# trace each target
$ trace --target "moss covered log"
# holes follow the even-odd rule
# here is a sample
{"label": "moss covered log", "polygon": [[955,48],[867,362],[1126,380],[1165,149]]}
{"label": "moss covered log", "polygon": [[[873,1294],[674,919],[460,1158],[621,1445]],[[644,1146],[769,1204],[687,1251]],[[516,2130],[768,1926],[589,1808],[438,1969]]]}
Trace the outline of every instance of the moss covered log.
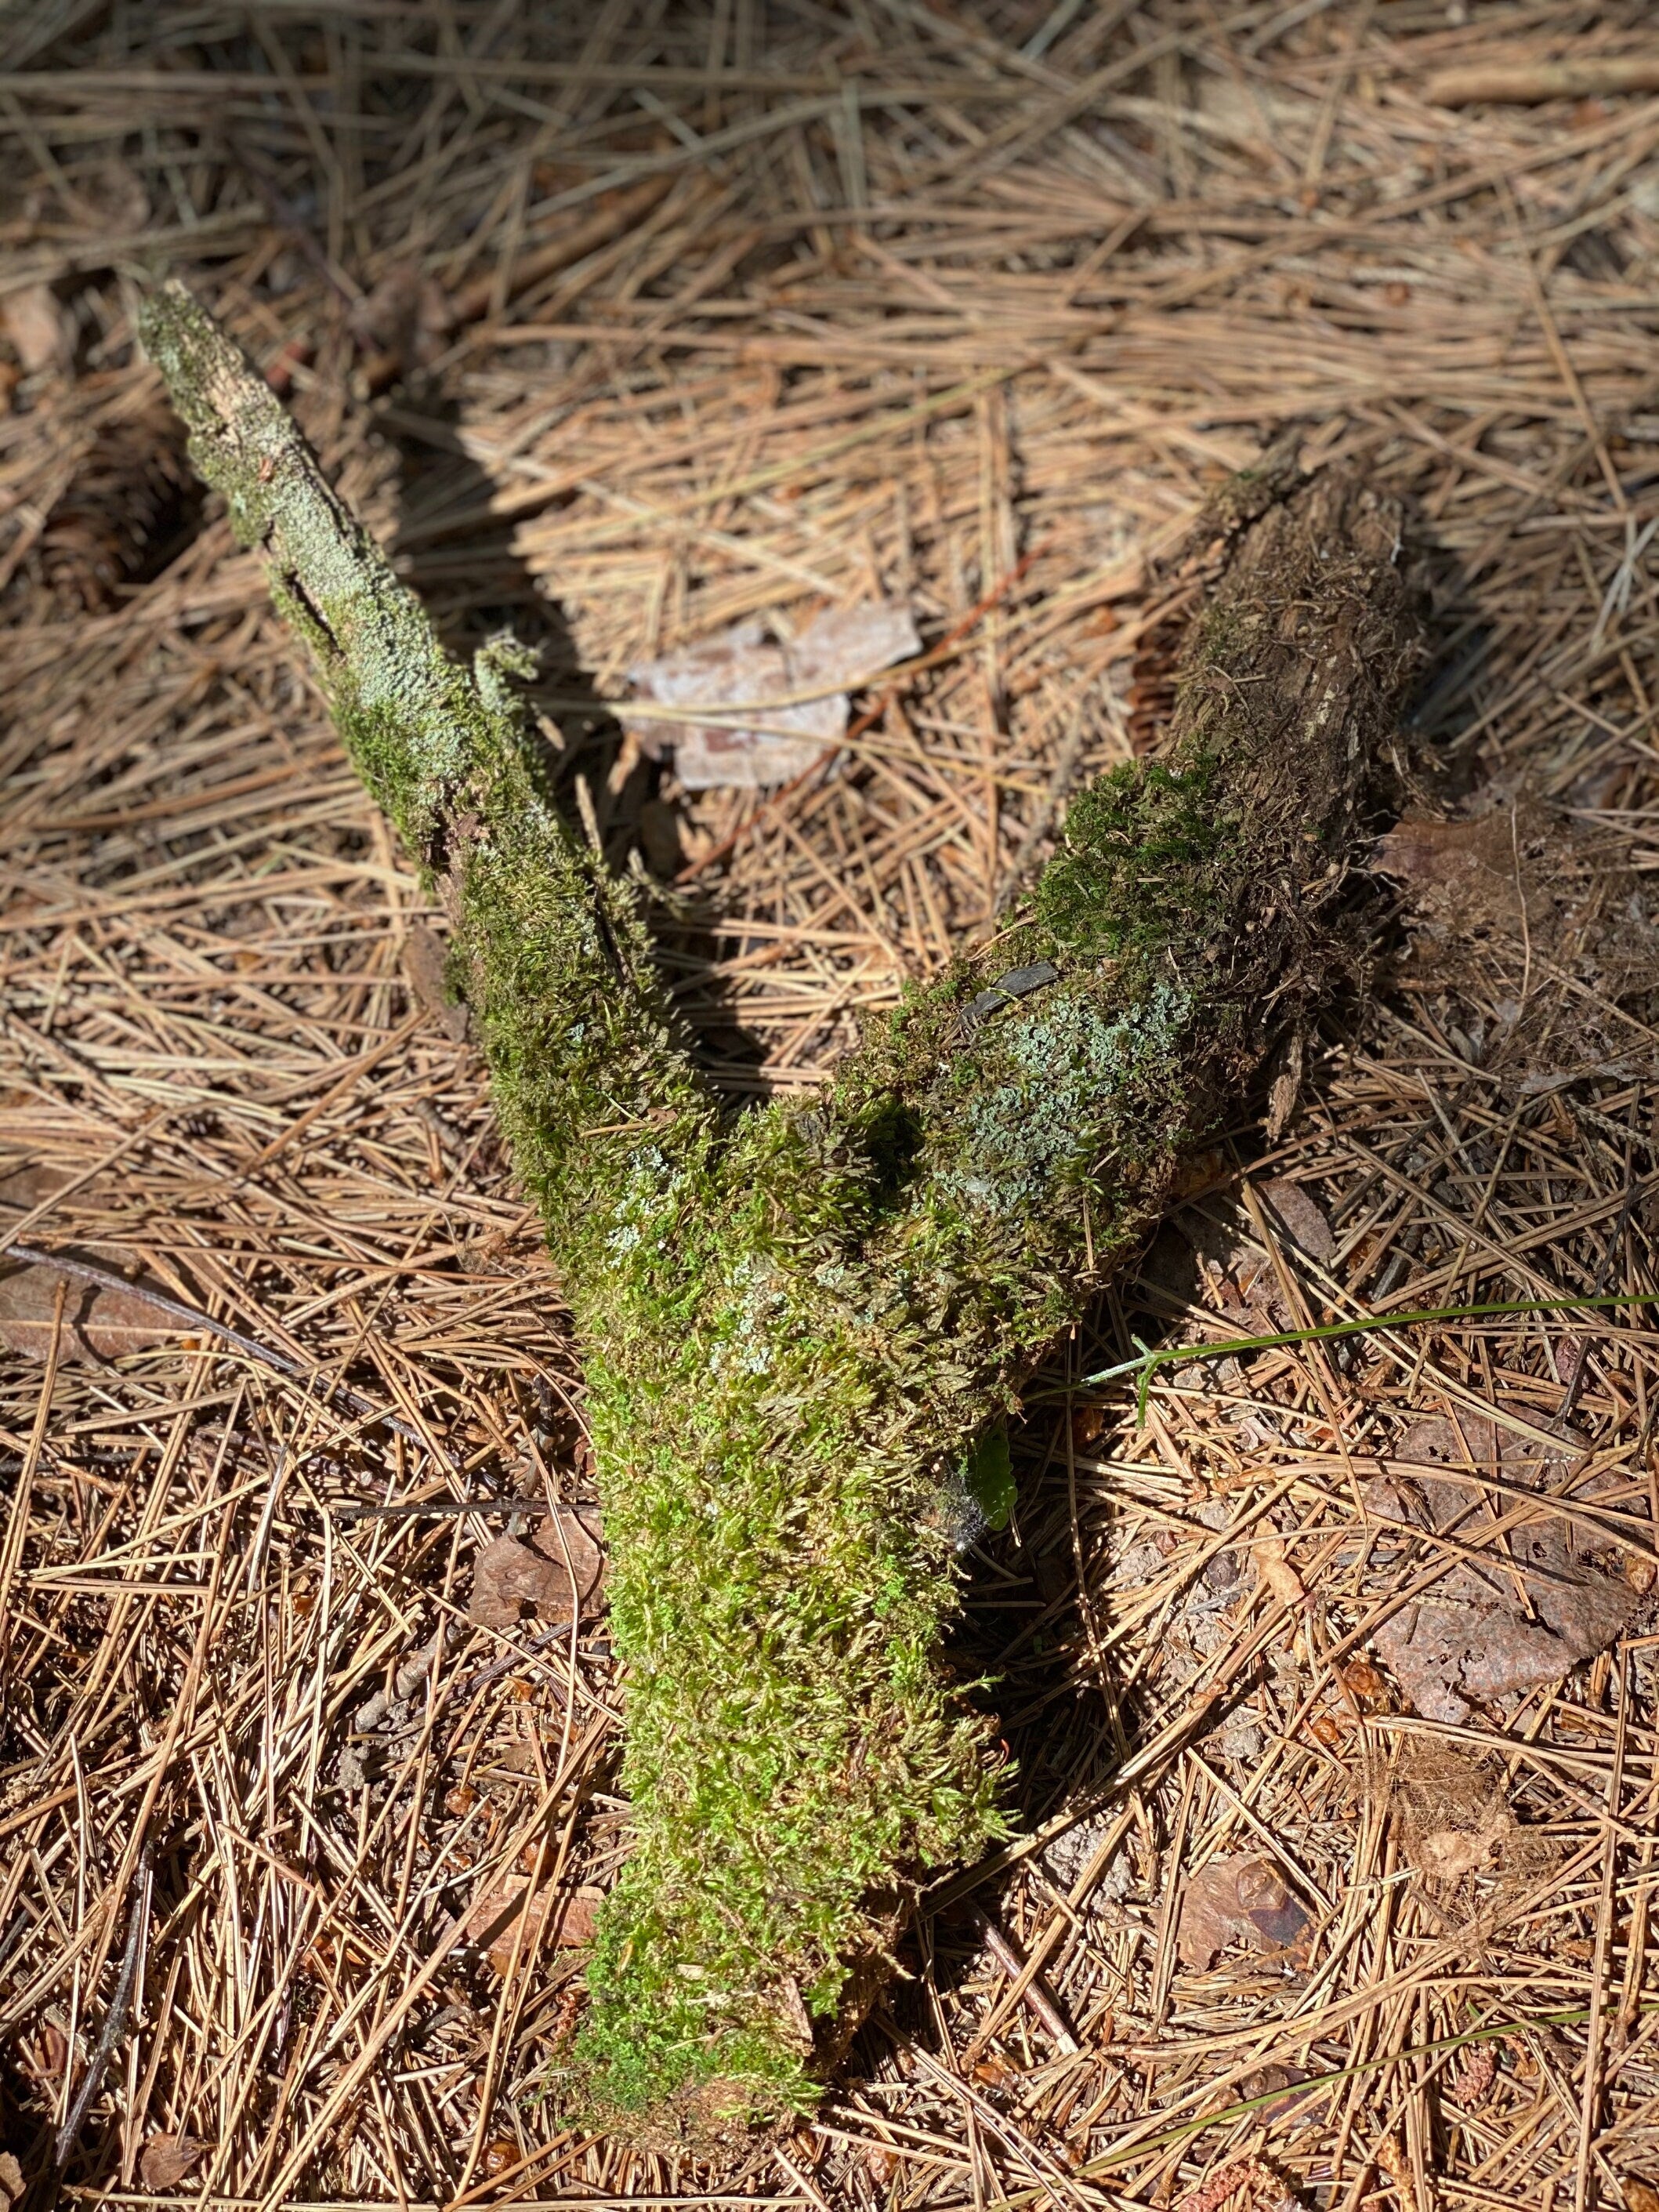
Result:
{"label": "moss covered log", "polygon": [[613,1634],[627,1668],[624,1784],[635,1808],[635,1848],[601,1918],[586,2024],[556,2093],[567,2106],[652,2141],[705,2142],[726,2128],[803,2108],[862,1994],[879,1981],[917,1878],[978,1853],[1004,1826],[985,1730],[941,1667],[940,1635],[957,1606],[957,1548],[1004,1501],[1006,1420],[1029,1363],[1146,1231],[1183,1152],[1238,1107],[1243,1086],[1347,959],[1346,881],[1359,823],[1418,652],[1394,506],[1346,478],[1242,481],[1214,525],[1207,603],[1188,638],[1167,757],[1110,774],[1073,803],[1065,845],[1010,929],[872,1026],[823,1099],[738,1112],[702,1082],[671,1018],[635,896],[562,820],[507,679],[517,664],[505,644],[465,671],[447,659],[418,605],[331,491],[274,397],[187,293],[168,286],[149,301],[143,334],[191,433],[193,458],[266,563],[273,597],[309,647],[343,740],[369,789],[449,905],[457,960],[519,1176],[538,1204],[580,1339],[610,1554]]}

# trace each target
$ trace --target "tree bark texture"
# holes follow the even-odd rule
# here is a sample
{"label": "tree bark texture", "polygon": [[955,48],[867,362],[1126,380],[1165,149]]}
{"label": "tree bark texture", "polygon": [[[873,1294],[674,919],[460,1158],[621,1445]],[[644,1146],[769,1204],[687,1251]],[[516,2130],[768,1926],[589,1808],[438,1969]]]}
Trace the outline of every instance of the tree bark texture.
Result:
{"label": "tree bark texture", "polygon": [[1145,1236],[1185,1152],[1237,1112],[1251,1075],[1351,964],[1358,944],[1349,870],[1419,647],[1394,503],[1346,476],[1273,470],[1235,482],[1209,519],[1201,562],[1208,595],[1188,635],[1165,755],[1110,773],[1073,802],[1063,848],[1000,937],[870,1024],[824,1097],[737,1111],[697,1073],[657,975],[639,899],[561,819],[507,679],[520,662],[504,642],[465,669],[447,659],[418,604],[331,490],[275,397],[189,294],[168,285],[149,301],[143,334],[189,430],[194,461],[264,561],[273,598],[308,647],[342,739],[368,788],[448,905],[456,974],[477,1024],[517,1173],[538,1206],[580,1340],[608,1542],[613,1638],[627,1668],[624,1784],[635,1808],[635,1847],[601,1916],[586,2023],[554,2092],[565,2107],[654,2143],[706,2144],[727,2129],[805,2109],[847,2023],[882,1976],[917,1881],[976,1855],[1006,1827],[986,1728],[940,1663],[941,1634],[958,1606],[960,1544],[1007,1504],[1006,1420],[1032,1361]]}

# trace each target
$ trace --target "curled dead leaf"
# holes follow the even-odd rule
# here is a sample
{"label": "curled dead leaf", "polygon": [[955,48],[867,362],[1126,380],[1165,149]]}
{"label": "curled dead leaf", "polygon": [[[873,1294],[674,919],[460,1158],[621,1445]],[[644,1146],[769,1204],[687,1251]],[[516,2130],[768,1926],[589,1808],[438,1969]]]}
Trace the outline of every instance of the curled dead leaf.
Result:
{"label": "curled dead leaf", "polygon": [[1271,1863],[1256,1856],[1225,1856],[1213,1858],[1188,1879],[1182,1901],[1176,1931],[1177,1954],[1183,1966],[1206,1971],[1220,1952],[1235,1941],[1256,1952],[1295,1954],[1305,1938],[1308,1917]]}
{"label": "curled dead leaf", "polygon": [[203,2157],[207,2145],[186,2133],[159,2132],[149,2136],[140,2159],[140,2174],[145,2189],[158,2192],[175,2189],[187,2178]]}

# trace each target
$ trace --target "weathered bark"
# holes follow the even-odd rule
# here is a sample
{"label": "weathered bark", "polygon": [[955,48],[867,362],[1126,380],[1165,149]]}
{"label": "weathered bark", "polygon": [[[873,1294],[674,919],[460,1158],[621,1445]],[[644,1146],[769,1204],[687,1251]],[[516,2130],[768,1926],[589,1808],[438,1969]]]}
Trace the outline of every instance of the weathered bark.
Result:
{"label": "weathered bark", "polygon": [[1241,480],[1216,525],[1209,603],[1189,637],[1168,757],[1104,778],[1073,804],[1066,844],[1012,929],[872,1027],[823,1100],[734,1114],[708,1092],[672,1029],[635,898],[557,818],[496,651],[467,673],[446,659],[416,603],[331,491],[276,400],[193,300],[170,286],[149,303],[144,335],[191,431],[195,460],[266,561],[273,595],[311,649],[343,743],[408,845],[445,889],[462,977],[519,1174],[539,1205],[581,1341],[610,1552],[613,1635],[628,1668],[625,1780],[635,1812],[636,1848],[605,1911],[589,1978],[593,2006],[559,2095],[653,2140],[705,2140],[727,2124],[801,2108],[853,1996],[878,1979],[916,1875],[975,1854],[1003,1826],[984,1732],[940,1667],[940,1633],[958,1603],[954,1547],[1006,1501],[1006,1420],[1022,1370],[1146,1231],[1186,1149],[1237,1106],[1242,1085],[1350,958],[1346,881],[1358,825],[1418,649],[1393,505],[1346,478]]}

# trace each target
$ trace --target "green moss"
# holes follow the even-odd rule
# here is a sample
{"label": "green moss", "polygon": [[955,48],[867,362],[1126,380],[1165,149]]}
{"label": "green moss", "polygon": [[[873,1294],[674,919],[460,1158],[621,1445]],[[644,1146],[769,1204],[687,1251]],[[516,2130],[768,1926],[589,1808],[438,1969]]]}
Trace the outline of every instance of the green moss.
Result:
{"label": "green moss", "polygon": [[1172,946],[1193,947],[1214,927],[1237,894],[1236,854],[1241,828],[1213,757],[1201,752],[1180,763],[1128,763],[1099,780],[1074,801],[1067,818],[1066,848],[1043,874],[1033,902],[1037,924],[1065,951],[1122,959],[1164,959]]}
{"label": "green moss", "polygon": [[[369,787],[449,902],[455,967],[483,1039],[501,1127],[542,1216],[580,1339],[605,1522],[612,1634],[627,1673],[623,1784],[634,1808],[635,1850],[601,1916],[586,2024],[552,2090],[566,2106],[662,2142],[804,2109],[838,2018],[883,1971],[915,1884],[1005,1832],[986,1729],[939,1656],[959,1596],[958,1547],[1010,1502],[1006,1422],[1022,1370],[1146,1227],[1179,1159],[1251,1065],[1261,973],[1212,967],[1212,944],[1280,914],[1307,829],[1251,803],[1240,765],[1264,757],[1254,725],[1194,682],[1188,740],[1168,765],[1121,769],[1079,799],[1027,917],[990,957],[963,962],[872,1027],[823,1100],[733,1116],[708,1091],[675,1032],[635,897],[560,821],[511,692],[508,645],[463,672],[444,657],[419,607],[330,490],[277,404],[189,297],[170,288],[149,303],[144,332],[191,428],[198,462],[267,560],[273,594],[313,652],[343,738]],[[1213,653],[1248,652],[1250,624],[1234,610],[1206,633]],[[986,997],[1006,969],[1042,961],[1055,971],[1039,988]],[[1291,941],[1283,922],[1258,939],[1264,971]]]}

